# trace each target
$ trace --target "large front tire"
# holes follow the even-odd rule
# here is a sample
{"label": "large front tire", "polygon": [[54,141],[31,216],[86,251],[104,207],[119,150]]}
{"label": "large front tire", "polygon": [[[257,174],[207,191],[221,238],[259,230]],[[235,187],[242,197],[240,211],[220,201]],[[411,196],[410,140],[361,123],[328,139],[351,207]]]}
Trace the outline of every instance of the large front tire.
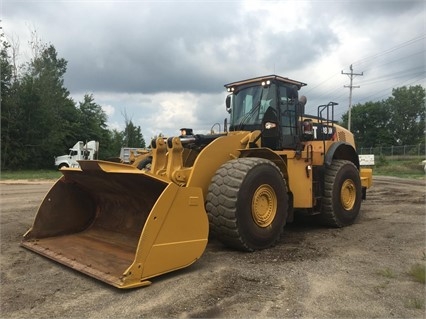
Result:
{"label": "large front tire", "polygon": [[351,162],[346,160],[333,160],[330,166],[326,168],[324,179],[324,192],[322,202],[322,207],[320,216],[321,222],[325,225],[336,227],[342,227],[350,225],[354,223],[359,215],[362,198],[362,189],[359,172],[355,165]]}
{"label": "large front tire", "polygon": [[275,164],[268,160],[260,158],[239,158],[225,163],[218,169],[211,182],[206,200],[206,209],[208,214],[211,233],[227,246],[245,251],[255,251],[273,246],[280,238],[287,219],[288,207],[288,197],[286,183],[280,170]]}

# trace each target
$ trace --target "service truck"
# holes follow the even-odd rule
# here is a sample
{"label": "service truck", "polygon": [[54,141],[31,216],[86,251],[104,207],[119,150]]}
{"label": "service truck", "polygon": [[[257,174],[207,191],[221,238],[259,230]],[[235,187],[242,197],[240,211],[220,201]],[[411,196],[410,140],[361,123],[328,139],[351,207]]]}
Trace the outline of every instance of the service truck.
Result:
{"label": "service truck", "polygon": [[64,167],[80,168],[78,161],[81,160],[92,160],[97,159],[99,147],[99,142],[92,140],[84,144],[84,141],[78,141],[73,147],[68,150],[70,150],[69,154],[55,157],[55,165],[60,169]]}

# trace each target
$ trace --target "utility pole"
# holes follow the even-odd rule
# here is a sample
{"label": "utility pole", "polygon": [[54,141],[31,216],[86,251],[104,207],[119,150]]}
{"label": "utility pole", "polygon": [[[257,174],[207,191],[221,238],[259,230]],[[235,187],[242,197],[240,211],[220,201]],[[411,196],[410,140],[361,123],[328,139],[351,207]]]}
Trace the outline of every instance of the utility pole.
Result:
{"label": "utility pole", "polygon": [[343,74],[348,75],[348,76],[350,79],[350,85],[348,86],[346,85],[343,87],[351,89],[350,90],[349,97],[349,103],[348,122],[348,130],[351,131],[351,116],[352,96],[352,89],[355,88],[360,88],[360,86],[354,86],[353,83],[353,78],[356,76],[363,76],[363,72],[361,73],[354,73],[353,70],[352,63],[350,66],[350,73],[343,72],[343,70],[342,69],[341,74]]}

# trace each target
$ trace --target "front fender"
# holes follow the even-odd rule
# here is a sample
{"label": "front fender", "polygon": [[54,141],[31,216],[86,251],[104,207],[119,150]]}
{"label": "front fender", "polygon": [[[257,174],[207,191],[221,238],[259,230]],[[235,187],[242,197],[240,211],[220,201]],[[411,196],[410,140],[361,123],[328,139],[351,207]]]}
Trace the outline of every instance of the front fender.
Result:
{"label": "front fender", "polygon": [[278,166],[282,173],[285,179],[288,180],[288,177],[287,166],[283,158],[269,148],[250,148],[252,149],[248,149],[240,150],[241,154],[240,157],[256,157],[268,159]]}

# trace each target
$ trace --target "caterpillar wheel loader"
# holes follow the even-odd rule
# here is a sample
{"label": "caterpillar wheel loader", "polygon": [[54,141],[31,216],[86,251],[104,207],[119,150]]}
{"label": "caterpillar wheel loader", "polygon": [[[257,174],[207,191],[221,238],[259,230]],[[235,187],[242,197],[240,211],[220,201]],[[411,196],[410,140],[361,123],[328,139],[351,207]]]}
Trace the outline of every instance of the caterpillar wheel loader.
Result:
{"label": "caterpillar wheel loader", "polygon": [[129,288],[149,285],[152,277],[189,266],[201,257],[207,245],[209,234],[216,237],[224,244],[237,250],[254,251],[275,246],[285,227],[300,212],[316,215],[322,223],[336,227],[351,225],[357,218],[365,191],[372,183],[372,170],[360,169],[353,136],[349,131],[337,125],[333,118],[335,103],[319,106],[316,117],[303,114],[306,98],[298,96],[298,91],[307,84],[276,75],[270,75],[226,84],[229,94],[226,99],[226,108],[230,115],[229,129],[217,134],[195,135],[188,129],[180,136],[152,140],[150,153],[139,157],[132,165],[102,161],[79,161],[80,168],[65,168],[61,170],[63,175],[46,195],[39,208],[32,226],[24,235],[22,246],[81,272],[119,288]]}

